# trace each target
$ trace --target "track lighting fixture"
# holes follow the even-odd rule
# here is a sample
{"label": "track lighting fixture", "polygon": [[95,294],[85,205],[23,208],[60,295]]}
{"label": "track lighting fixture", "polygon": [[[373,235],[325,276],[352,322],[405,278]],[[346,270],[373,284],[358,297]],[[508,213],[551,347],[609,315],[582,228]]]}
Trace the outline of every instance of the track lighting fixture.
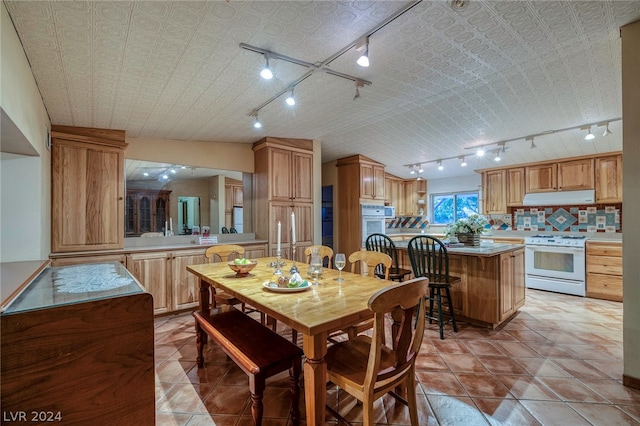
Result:
{"label": "track lighting fixture", "polygon": [[438,166],[438,170],[441,171],[444,169],[444,168],[442,164],[442,160],[438,160],[437,162]]}
{"label": "track lighting fixture", "polygon": [[144,172],[143,174],[146,178],[147,176],[148,178],[149,174],[148,172]]}
{"label": "track lighting fixture", "polygon": [[262,128],[262,124],[259,119],[258,117],[258,113],[256,110],[252,115],[255,117],[254,124],[253,123],[254,128],[258,129]]}
{"label": "track lighting fixture", "polygon": [[479,147],[476,153],[477,156],[480,157],[484,156],[485,152],[483,147]]}
{"label": "track lighting fixture", "polygon": [[605,129],[603,133],[603,136],[607,136],[613,133],[609,130],[609,122],[607,122],[606,125]]}
{"label": "track lighting fixture", "polygon": [[531,145],[530,144],[530,149],[538,148],[534,142],[534,138],[533,137],[529,137],[525,139],[525,141],[529,141]]}
{"label": "track lighting fixture", "polygon": [[410,169],[410,173],[411,175],[415,175],[416,173],[414,166],[411,166]]}
{"label": "track lighting fixture", "polygon": [[266,61],[265,66],[260,72],[261,77],[264,79],[269,80],[273,78],[273,74],[272,71],[269,66],[269,59],[268,55],[264,55]]}
{"label": "track lighting fixture", "polygon": [[369,52],[368,50],[369,44],[369,38],[367,35],[361,43],[356,45],[356,50],[359,51],[364,50],[363,54],[361,55],[357,61],[357,64],[363,67],[369,67],[369,60],[368,56]]}
{"label": "track lighting fixture", "polygon": [[579,129],[584,130],[588,130],[588,132],[584,139],[588,141],[591,140],[592,140],[596,137],[591,133],[591,125],[587,125],[589,126],[584,126]]}
{"label": "track lighting fixture", "polygon": [[494,161],[498,162],[501,161],[500,152],[500,150],[497,150],[496,153],[494,160]]}
{"label": "track lighting fixture", "polygon": [[420,174],[424,172],[424,170],[421,165],[417,166],[419,167],[418,172]]}
{"label": "track lighting fixture", "polygon": [[465,160],[465,156],[460,156],[462,157],[458,157],[461,159],[461,163],[460,165],[461,167],[465,167],[467,166],[467,162]]}
{"label": "track lighting fixture", "polygon": [[297,103],[296,102],[294,95],[294,88],[292,88],[289,95],[286,99],[285,101],[287,105],[292,106],[293,106]]}
{"label": "track lighting fixture", "polygon": [[364,87],[364,82],[358,79],[356,79],[355,82],[355,92],[353,100],[358,99],[360,96],[359,89],[360,87]]}

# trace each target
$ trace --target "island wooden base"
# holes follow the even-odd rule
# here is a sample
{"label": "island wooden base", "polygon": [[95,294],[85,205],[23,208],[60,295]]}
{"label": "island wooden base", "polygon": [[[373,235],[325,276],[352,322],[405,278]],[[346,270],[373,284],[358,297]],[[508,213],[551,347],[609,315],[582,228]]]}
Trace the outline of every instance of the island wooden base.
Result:
{"label": "island wooden base", "polygon": [[153,302],[150,293],[140,293],[126,296],[93,300],[85,303],[71,304],[1,316],[2,341],[1,346],[1,403],[3,414],[16,424],[39,423],[126,425],[155,425],[155,400]]}

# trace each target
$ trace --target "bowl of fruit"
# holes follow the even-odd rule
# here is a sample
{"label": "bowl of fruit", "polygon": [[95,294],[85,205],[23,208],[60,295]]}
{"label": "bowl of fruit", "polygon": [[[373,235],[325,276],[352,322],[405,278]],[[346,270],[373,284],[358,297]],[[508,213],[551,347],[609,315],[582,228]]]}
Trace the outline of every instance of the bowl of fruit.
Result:
{"label": "bowl of fruit", "polygon": [[244,258],[238,258],[228,262],[229,267],[236,273],[236,277],[241,277],[248,276],[249,272],[254,269],[257,264],[257,261]]}

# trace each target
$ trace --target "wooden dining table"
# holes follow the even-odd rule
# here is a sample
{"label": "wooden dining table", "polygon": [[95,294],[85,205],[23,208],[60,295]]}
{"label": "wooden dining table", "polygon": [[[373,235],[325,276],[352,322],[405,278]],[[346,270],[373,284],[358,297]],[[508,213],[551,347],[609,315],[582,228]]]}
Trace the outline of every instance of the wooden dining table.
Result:
{"label": "wooden dining table", "polygon": [[[258,265],[245,277],[237,277],[226,262],[186,266],[188,270],[200,279],[200,312],[204,315],[210,315],[210,286],[223,290],[271,317],[296,330],[303,335],[303,349],[306,360],[303,368],[306,410],[306,424],[312,426],[323,425],[326,399],[326,378],[327,368],[324,358],[327,352],[327,337],[329,333],[357,323],[373,316],[368,307],[368,300],[375,292],[392,284],[391,282],[367,276],[342,271],[343,282],[337,282],[338,271],[325,268],[318,285],[312,285],[304,291],[285,293],[277,292],[264,288],[263,283],[271,281],[275,268],[268,265],[275,261],[275,257],[257,259]],[[287,259],[281,268],[285,275],[289,275],[292,262]],[[297,263],[301,275],[305,278],[308,265]]]}

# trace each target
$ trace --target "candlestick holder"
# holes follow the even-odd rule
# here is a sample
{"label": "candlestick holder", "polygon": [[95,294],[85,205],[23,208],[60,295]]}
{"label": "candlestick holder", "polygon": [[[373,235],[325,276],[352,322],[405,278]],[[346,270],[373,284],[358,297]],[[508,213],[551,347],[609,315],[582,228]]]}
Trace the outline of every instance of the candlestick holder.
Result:
{"label": "candlestick holder", "polygon": [[296,265],[296,243],[294,242],[292,242],[292,266],[289,272],[292,276],[294,273],[298,273],[299,271]]}
{"label": "candlestick holder", "polygon": [[281,260],[281,250],[277,250],[276,253],[276,262],[275,269],[273,273],[275,275],[283,275],[281,268],[280,270]]}

